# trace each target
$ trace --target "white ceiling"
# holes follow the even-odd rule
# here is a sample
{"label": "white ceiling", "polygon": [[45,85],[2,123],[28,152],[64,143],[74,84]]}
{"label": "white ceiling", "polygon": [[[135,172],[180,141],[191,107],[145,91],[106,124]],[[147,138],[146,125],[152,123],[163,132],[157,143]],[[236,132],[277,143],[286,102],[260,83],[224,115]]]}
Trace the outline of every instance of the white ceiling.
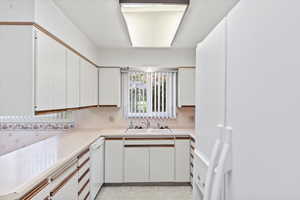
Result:
{"label": "white ceiling", "polygon": [[[62,10],[73,22],[76,25],[100,48],[108,47],[111,48],[118,48],[131,47],[128,31],[124,20],[120,10],[119,0],[59,0],[54,0],[56,3]],[[195,47],[198,42],[202,40],[223,17],[239,0],[190,0],[190,5],[186,14],[179,28],[172,47],[177,48],[190,48]]]}

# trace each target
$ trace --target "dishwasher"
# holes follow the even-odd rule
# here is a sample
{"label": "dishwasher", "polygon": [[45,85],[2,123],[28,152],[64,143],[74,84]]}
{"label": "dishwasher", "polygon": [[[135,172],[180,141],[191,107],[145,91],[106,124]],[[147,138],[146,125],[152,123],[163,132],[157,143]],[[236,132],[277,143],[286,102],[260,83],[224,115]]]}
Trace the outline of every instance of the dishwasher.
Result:
{"label": "dishwasher", "polygon": [[91,186],[91,199],[93,200],[96,198],[97,194],[101,188],[104,182],[104,138],[100,138],[91,145],[90,148],[91,165],[90,168],[91,172],[90,176]]}

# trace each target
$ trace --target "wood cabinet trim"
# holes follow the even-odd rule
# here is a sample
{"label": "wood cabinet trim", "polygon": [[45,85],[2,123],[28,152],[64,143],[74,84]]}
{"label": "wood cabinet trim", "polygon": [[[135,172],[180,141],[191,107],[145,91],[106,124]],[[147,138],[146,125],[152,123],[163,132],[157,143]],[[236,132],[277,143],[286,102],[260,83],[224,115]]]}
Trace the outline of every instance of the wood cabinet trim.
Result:
{"label": "wood cabinet trim", "polygon": [[87,158],[79,167],[78,165],[78,169],[80,169],[84,166],[89,162],[90,158]]}
{"label": "wood cabinet trim", "polygon": [[79,183],[80,183],[86,175],[90,172],[90,168],[89,168],[79,177],[78,182]]}
{"label": "wood cabinet trim", "polygon": [[142,145],[124,145],[125,148],[133,148],[148,147],[164,147],[169,148],[173,148],[176,146],[173,144],[162,144],[164,145],[160,144],[144,144]]}
{"label": "wood cabinet trim", "polygon": [[99,104],[99,107],[118,107],[118,105],[103,105]]}
{"label": "wood cabinet trim", "polygon": [[52,182],[56,180],[58,178],[73,166],[77,163],[77,159],[75,159],[71,161],[63,167],[55,172],[54,173],[50,179]]}
{"label": "wood cabinet trim", "polygon": [[121,137],[106,137],[105,140],[123,140],[123,138]]}
{"label": "wood cabinet trim", "polygon": [[189,140],[192,138],[189,136],[175,136],[175,139],[178,140]]}
{"label": "wood cabinet trim", "polygon": [[80,195],[86,187],[90,181],[89,178],[78,192],[78,196],[80,196]]}
{"label": "wood cabinet trim", "polygon": [[49,181],[50,180],[46,179],[42,181],[38,184],[32,189],[19,199],[22,200],[30,200],[35,196],[41,191],[49,185]]}
{"label": "wood cabinet trim", "polygon": [[125,140],[174,140],[174,137],[151,137],[153,138],[147,137],[143,138],[135,137],[126,137]]}
{"label": "wood cabinet trim", "polygon": [[51,114],[52,113],[63,112],[73,110],[73,111],[78,110],[92,108],[96,108],[99,106],[97,105],[90,105],[92,106],[87,106],[75,108],[71,108],[57,109],[49,110],[35,111],[35,115]]}
{"label": "wood cabinet trim", "polygon": [[40,25],[34,22],[21,22],[15,21],[9,22],[5,21],[1,21],[0,24],[1,25],[6,25],[23,26],[32,26],[36,28],[42,32],[58,42],[68,49],[75,53],[76,54],[80,57],[96,67],[98,66],[92,61],[86,57],[82,55],[79,51],[76,50],[72,47],[59,38]]}
{"label": "wood cabinet trim", "polygon": [[88,192],[86,196],[85,195],[84,200],[87,200],[90,194],[90,192]]}
{"label": "wood cabinet trim", "polygon": [[86,149],[80,153],[77,157],[79,159],[89,152],[89,149]]}
{"label": "wood cabinet trim", "polygon": [[55,196],[56,193],[60,191],[67,182],[78,172],[78,169],[75,170],[60,183],[54,190],[50,192],[50,196],[52,197]]}

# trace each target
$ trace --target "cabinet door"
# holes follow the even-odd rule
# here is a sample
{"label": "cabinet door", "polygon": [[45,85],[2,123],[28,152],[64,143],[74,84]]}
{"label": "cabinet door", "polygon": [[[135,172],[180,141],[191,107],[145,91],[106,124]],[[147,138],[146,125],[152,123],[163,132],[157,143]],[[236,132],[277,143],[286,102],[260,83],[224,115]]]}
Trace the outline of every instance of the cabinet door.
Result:
{"label": "cabinet door", "polygon": [[196,99],[197,104],[196,107],[196,125],[197,139],[197,147],[205,156],[210,157],[211,151],[215,141],[219,136],[219,130],[216,128],[218,124],[225,124],[225,80],[226,75],[225,64],[225,21],[222,21],[207,37],[204,41],[199,44],[197,48],[196,87],[197,94]]}
{"label": "cabinet door", "polygon": [[98,69],[86,61],[82,59],[81,58],[80,65],[80,106],[88,106],[97,105],[98,103]]}
{"label": "cabinet door", "polygon": [[120,68],[100,68],[99,71],[99,105],[115,105],[120,108],[120,89],[121,85],[120,80],[121,75]]}
{"label": "cabinet door", "polygon": [[41,32],[37,31],[36,59],[36,106],[37,106],[36,110],[45,110],[62,109],[66,107],[66,49],[60,44],[48,36]]}
{"label": "cabinet door", "polygon": [[97,149],[92,149],[91,152],[91,157],[90,155],[91,161],[90,172],[91,174],[90,179],[91,191],[91,195],[92,199],[95,199],[96,196],[103,183],[104,179],[104,144],[101,144],[103,145],[97,147]]}
{"label": "cabinet door", "polygon": [[174,147],[151,147],[150,150],[150,181],[153,182],[169,182],[174,181],[174,167],[175,169],[174,162]]}
{"label": "cabinet door", "polygon": [[79,101],[80,96],[79,91],[80,87],[79,78],[79,67],[80,58],[74,53],[69,50],[67,50],[67,63],[66,67],[67,81],[67,95],[66,99],[67,103],[67,108],[75,108],[80,106]]}
{"label": "cabinet door", "polygon": [[[6,25],[8,26],[0,25],[0,53],[1,57],[0,62],[0,102],[0,116],[32,116],[34,112],[33,103],[34,105],[34,84],[33,86],[34,74],[33,70],[34,68],[34,31],[32,26],[14,26]],[[2,0],[1,3],[5,3]]]}
{"label": "cabinet door", "polygon": [[90,105],[98,105],[98,68],[94,67],[96,66],[90,65],[90,93],[91,91],[90,98]]}
{"label": "cabinet door", "polygon": [[175,168],[176,172],[175,174],[176,182],[189,182],[190,180],[190,171],[191,173],[190,166],[191,161],[190,156],[190,139],[185,139],[183,140],[176,140],[175,145],[176,149],[175,158]]}
{"label": "cabinet door", "polygon": [[195,68],[179,68],[178,73],[178,105],[179,107],[186,106],[194,106],[195,104]]}
{"label": "cabinet door", "polygon": [[85,60],[81,59],[80,60],[80,106],[82,106],[80,107],[89,106],[88,98],[89,94],[88,85],[88,64]]}
{"label": "cabinet door", "polygon": [[123,143],[122,139],[118,140],[113,140],[107,139],[105,143],[105,183],[122,183],[123,181]]}
{"label": "cabinet door", "polygon": [[125,147],[125,151],[124,155],[125,159],[124,170],[124,176],[125,182],[148,182],[149,180],[149,148],[141,147]]}

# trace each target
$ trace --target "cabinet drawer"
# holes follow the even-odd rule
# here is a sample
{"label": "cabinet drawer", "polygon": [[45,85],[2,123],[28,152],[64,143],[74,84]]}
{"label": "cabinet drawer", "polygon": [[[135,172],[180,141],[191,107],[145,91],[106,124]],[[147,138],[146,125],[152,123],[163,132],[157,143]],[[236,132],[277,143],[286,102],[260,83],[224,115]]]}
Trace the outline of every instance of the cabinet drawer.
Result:
{"label": "cabinet drawer", "polygon": [[89,149],[84,150],[81,154],[78,155],[78,166],[82,165],[89,157],[90,155]]}
{"label": "cabinet drawer", "polygon": [[163,139],[159,140],[161,139],[153,140],[152,139],[146,140],[147,139],[143,140],[139,139],[127,138],[124,143],[126,145],[162,145],[167,144],[165,145],[174,144],[174,140],[172,139]]}
{"label": "cabinet drawer", "polygon": [[48,179],[46,179],[44,180],[38,184],[32,189],[28,192],[22,197],[21,196],[20,200],[36,200],[47,199],[47,198],[49,194],[49,183]]}
{"label": "cabinet drawer", "polygon": [[90,178],[90,170],[89,167],[86,171],[86,172],[83,173],[81,177],[80,175],[78,181],[79,189],[83,187],[83,186]]}
{"label": "cabinet drawer", "polygon": [[58,186],[56,185],[58,185],[69,176],[75,171],[77,171],[77,165],[76,167],[77,160],[72,160],[74,161],[71,161],[55,172],[54,173],[50,178],[50,179],[52,183],[50,189],[51,187],[51,191],[52,190]]}
{"label": "cabinet drawer", "polygon": [[78,174],[80,178],[90,167],[90,160],[89,157],[86,161],[81,164],[78,168]]}
{"label": "cabinet drawer", "polygon": [[90,198],[86,196],[89,196],[90,192],[90,180],[88,179],[83,185],[80,189],[78,193],[78,200],[85,200],[86,198],[88,199]]}

